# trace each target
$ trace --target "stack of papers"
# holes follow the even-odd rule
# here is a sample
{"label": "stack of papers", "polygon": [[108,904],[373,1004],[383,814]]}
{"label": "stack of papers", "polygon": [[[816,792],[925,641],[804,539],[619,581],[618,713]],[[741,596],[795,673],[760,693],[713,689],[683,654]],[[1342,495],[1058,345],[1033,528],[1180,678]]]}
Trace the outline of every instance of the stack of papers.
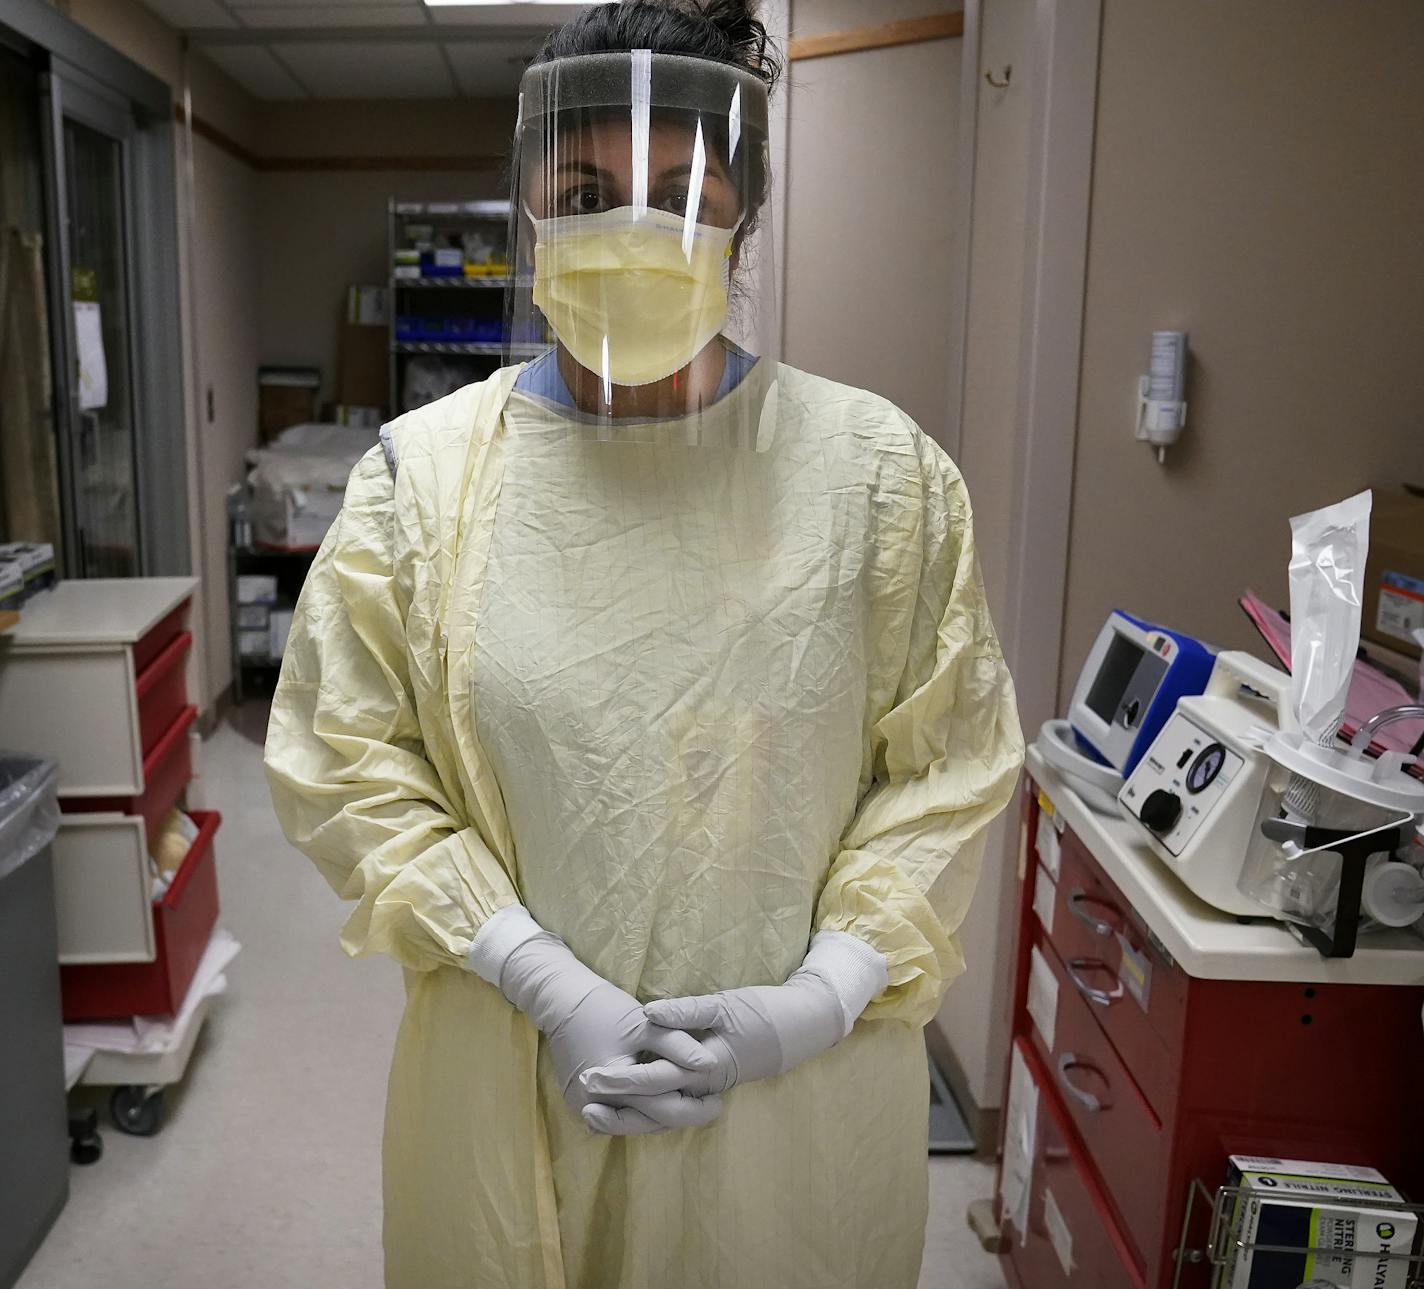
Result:
{"label": "stack of papers", "polygon": [[205,1000],[224,992],[228,986],[224,970],[240,951],[240,943],[226,930],[217,928],[199,964],[183,1004],[176,1016],[134,1017],[122,1021],[67,1024],[63,1029],[67,1066],[71,1060],[69,1048],[136,1055],[163,1055],[177,1050],[196,1010]]}

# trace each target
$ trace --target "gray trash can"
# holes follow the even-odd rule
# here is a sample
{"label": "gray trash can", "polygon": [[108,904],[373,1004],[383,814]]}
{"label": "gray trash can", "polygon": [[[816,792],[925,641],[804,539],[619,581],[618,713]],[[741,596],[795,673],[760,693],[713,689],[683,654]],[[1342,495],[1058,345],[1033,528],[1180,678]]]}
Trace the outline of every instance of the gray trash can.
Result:
{"label": "gray trash can", "polygon": [[51,843],[59,826],[55,763],[22,754],[0,752],[0,1144],[0,1289],[12,1289],[68,1198],[69,1153]]}

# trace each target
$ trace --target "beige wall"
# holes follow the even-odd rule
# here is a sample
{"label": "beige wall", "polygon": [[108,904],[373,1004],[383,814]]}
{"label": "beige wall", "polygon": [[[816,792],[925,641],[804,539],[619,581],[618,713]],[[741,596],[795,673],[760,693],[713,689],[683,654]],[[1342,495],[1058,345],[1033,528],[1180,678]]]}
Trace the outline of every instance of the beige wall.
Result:
{"label": "beige wall", "polygon": [[[391,194],[409,199],[485,198],[506,195],[503,171],[458,169],[453,162],[451,170],[389,171],[341,170],[264,171],[258,178],[260,196],[258,273],[262,363],[316,365],[323,372],[323,398],[334,399],[338,338],[348,284],[378,284],[387,281],[387,201]],[[264,157],[505,156],[514,130],[514,101],[428,101],[267,104],[261,113],[260,148]]]}
{"label": "beige wall", "polygon": [[[1234,599],[1247,587],[1284,602],[1289,516],[1371,486],[1424,475],[1424,108],[1424,8],[1414,0],[1377,0],[1363,10],[1328,0],[1259,0],[1251,5],[1183,5],[1173,0],[1105,0],[1066,631],[1060,683],[1067,692],[1106,613],[1118,605],[1232,647],[1257,643]],[[1190,331],[1189,427],[1164,469],[1132,436],[1135,388],[1154,327]]]}
{"label": "beige wall", "polygon": [[[787,168],[784,358],[793,365],[890,397],[936,438],[945,434],[950,394],[947,343],[953,312],[951,248],[955,193],[961,41],[942,40],[791,63],[788,79],[789,157]],[[877,4],[873,11],[853,0],[795,0],[791,13],[792,35],[805,36],[956,8],[926,0]]]}
{"label": "beige wall", "polygon": [[[196,315],[192,327],[198,389],[197,429],[202,467],[198,503],[202,508],[201,567],[196,559],[194,567],[210,590],[205,644],[207,703],[212,704],[231,680],[230,621],[227,593],[226,540],[226,490],[244,476],[244,451],[256,444],[256,370],[258,358],[258,289],[252,266],[259,261],[258,222],[258,176],[250,167],[200,137],[194,145],[194,210],[192,266]],[[209,420],[207,397],[212,390],[212,416]]]}
{"label": "beige wall", "polygon": [[273,102],[261,104],[258,127],[258,150],[263,157],[386,157],[485,156],[506,158],[514,128],[517,104],[511,99],[352,100]]}
{"label": "beige wall", "polygon": [[[981,569],[992,614],[1003,622],[1007,608],[1007,550],[1016,508],[1013,453],[1024,266],[1033,0],[990,0],[982,7],[979,49],[982,69],[1014,68],[1009,89],[995,89],[976,76],[975,168],[970,249],[970,288],[959,462],[972,496]],[[1017,815],[1012,809],[994,825],[986,846],[983,876],[960,935],[968,971],[949,991],[937,1019],[960,1065],[975,1103],[982,1107],[1000,1104],[1007,1042],[1007,1012],[1013,929],[1010,921],[1016,877]]]}

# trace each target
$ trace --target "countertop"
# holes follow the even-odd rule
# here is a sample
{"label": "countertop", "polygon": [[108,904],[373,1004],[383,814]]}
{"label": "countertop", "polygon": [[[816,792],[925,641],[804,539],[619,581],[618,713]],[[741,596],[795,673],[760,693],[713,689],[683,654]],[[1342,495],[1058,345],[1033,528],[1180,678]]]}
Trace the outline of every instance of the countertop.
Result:
{"label": "countertop", "polygon": [[17,649],[62,646],[96,646],[133,644],[198,588],[198,579],[190,577],[65,580],[31,598],[24,605],[19,623],[5,636],[6,648]]}
{"label": "countertop", "polygon": [[1212,908],[1195,896],[1153,853],[1133,822],[1095,812],[1071,789],[1033,746],[1027,756],[1027,771],[1061,817],[1091,853],[1179,965],[1190,975],[1198,978],[1323,983],[1424,986],[1424,939],[1407,930],[1369,934],[1350,959],[1327,959],[1295,938],[1282,924],[1269,920],[1245,921]]}

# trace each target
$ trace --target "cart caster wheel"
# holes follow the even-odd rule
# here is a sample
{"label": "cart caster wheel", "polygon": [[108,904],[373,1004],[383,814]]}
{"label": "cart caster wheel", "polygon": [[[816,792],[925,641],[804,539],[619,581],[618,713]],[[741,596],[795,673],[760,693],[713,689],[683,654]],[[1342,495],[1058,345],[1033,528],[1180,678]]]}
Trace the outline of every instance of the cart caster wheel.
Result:
{"label": "cart caster wheel", "polygon": [[70,1155],[72,1162],[78,1165],[87,1165],[97,1162],[103,1154],[103,1141],[98,1132],[98,1119],[97,1112],[91,1109],[69,1118]]}
{"label": "cart caster wheel", "polygon": [[149,1093],[143,1087],[130,1085],[116,1088],[110,1100],[110,1110],[115,1126],[124,1133],[136,1136],[153,1136],[161,1129],[163,1114],[163,1094],[162,1089]]}

